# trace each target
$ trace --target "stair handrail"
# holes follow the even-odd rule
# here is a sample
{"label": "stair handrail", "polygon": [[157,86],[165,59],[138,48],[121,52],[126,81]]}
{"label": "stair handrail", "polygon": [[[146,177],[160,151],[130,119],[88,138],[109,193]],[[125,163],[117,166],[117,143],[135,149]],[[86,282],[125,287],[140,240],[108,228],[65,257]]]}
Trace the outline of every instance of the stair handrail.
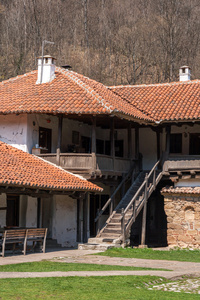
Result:
{"label": "stair handrail", "polygon": [[[127,212],[130,208],[134,202],[141,191],[145,185],[146,179],[145,179],[138,190],[137,191],[133,198],[132,199],[129,203],[124,211],[124,214],[128,213]],[[148,177],[148,180],[152,174],[153,173],[160,162],[160,160],[158,160],[149,173],[147,177]]]}
{"label": "stair handrail", "polygon": [[[146,197],[149,198],[149,194],[151,194],[154,189],[155,191],[155,188],[158,183],[162,177],[162,170],[157,177],[156,179],[155,176],[155,170],[158,165],[161,162],[159,161],[158,161],[147,175],[146,175],[144,180],[142,184],[133,198],[125,210],[124,209],[122,218],[124,217],[128,209],[127,208],[130,207],[136,199],[139,193],[140,192],[145,185],[146,193]],[[136,207],[134,206],[133,212],[130,218],[125,226],[124,230],[122,230],[124,233],[125,236],[126,234],[133,222],[135,218],[136,214]],[[148,186],[149,179],[153,172],[154,172],[153,179],[153,186]],[[143,197],[139,204],[140,206],[143,202],[144,204],[145,197],[144,195]],[[123,237],[123,241],[125,238],[126,237]],[[150,191],[151,193],[149,193]],[[131,203],[132,201],[132,204]]]}
{"label": "stair handrail", "polygon": [[133,167],[134,169],[133,165],[129,170],[128,172],[121,182],[115,190],[111,196],[107,201],[103,207],[99,212],[94,221],[97,222],[100,217],[108,206],[112,200],[113,198],[119,190],[123,184],[127,179],[130,175],[131,172],[133,172]]}

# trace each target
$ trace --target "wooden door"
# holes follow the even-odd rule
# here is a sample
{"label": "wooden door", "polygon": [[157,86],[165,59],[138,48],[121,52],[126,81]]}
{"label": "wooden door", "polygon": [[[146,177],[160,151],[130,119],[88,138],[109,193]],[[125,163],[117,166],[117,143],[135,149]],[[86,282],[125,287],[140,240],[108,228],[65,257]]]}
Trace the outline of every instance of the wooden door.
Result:
{"label": "wooden door", "polygon": [[41,127],[39,127],[39,146],[43,148],[44,148],[46,153],[51,153],[51,144],[52,130],[50,129],[45,128]]}

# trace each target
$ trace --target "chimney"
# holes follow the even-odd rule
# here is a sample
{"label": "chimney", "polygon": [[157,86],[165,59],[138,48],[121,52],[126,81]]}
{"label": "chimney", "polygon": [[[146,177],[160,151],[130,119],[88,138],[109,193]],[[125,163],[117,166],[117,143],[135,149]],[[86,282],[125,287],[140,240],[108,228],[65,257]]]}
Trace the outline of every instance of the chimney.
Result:
{"label": "chimney", "polygon": [[[49,55],[45,55],[45,56],[38,57],[38,76],[36,84],[47,83],[52,81],[55,77],[55,58]],[[42,62],[43,60],[43,64]]]}
{"label": "chimney", "polygon": [[191,70],[189,66],[182,66],[179,70],[179,81],[186,81],[190,80],[191,74]]}

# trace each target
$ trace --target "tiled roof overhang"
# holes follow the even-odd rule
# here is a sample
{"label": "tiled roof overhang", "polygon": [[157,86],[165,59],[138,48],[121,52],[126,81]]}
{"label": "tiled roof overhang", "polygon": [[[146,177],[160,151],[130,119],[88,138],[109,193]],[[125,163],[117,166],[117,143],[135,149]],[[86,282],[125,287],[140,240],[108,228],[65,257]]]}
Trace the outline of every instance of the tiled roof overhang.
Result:
{"label": "tiled roof overhang", "polygon": [[1,163],[0,176],[0,186],[10,186],[23,187],[35,189],[51,190],[55,192],[58,191],[86,191],[101,192],[103,189],[81,177],[70,173],[57,166],[42,159],[11,146],[0,141],[0,159]]}
{"label": "tiled roof overhang", "polygon": [[111,90],[118,95],[148,116],[153,119],[154,119],[156,124],[160,124],[170,122],[181,122],[200,121],[200,80],[194,80],[192,81],[180,82],[176,82],[160,84],[143,85],[127,86],[122,86],[110,87],[110,91]]}

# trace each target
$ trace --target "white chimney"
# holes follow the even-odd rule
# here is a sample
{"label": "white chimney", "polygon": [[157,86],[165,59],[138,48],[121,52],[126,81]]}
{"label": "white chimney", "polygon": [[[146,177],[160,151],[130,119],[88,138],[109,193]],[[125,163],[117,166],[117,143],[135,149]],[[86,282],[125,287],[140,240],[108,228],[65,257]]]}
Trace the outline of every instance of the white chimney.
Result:
{"label": "white chimney", "polygon": [[179,81],[186,81],[190,80],[191,76],[191,71],[190,67],[186,66],[182,66],[179,70]]}
{"label": "white chimney", "polygon": [[[42,60],[42,57],[38,57],[38,76],[36,84],[45,83],[51,82],[55,77],[55,58],[49,55],[44,55]],[[43,59],[43,64],[42,62]]]}

